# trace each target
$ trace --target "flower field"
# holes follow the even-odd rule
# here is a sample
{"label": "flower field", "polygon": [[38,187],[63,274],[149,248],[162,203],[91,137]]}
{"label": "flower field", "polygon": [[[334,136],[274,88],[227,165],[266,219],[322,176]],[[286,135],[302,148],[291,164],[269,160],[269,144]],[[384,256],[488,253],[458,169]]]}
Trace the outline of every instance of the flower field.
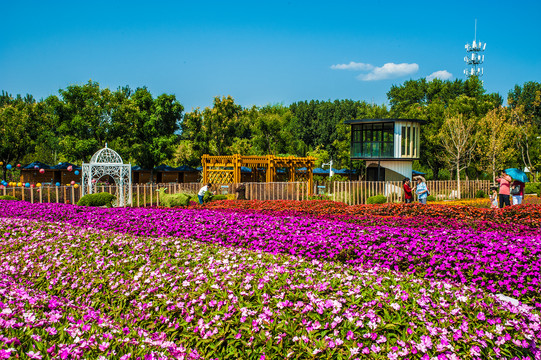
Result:
{"label": "flower field", "polygon": [[243,202],[227,201],[189,209],[123,208],[90,208],[59,204],[35,204],[13,201],[0,202],[0,359],[14,358],[147,359],[366,359],[541,359],[541,230],[538,226],[540,208],[526,205],[512,210],[467,209],[455,217],[443,206],[358,206],[354,209],[338,203],[312,202]]}

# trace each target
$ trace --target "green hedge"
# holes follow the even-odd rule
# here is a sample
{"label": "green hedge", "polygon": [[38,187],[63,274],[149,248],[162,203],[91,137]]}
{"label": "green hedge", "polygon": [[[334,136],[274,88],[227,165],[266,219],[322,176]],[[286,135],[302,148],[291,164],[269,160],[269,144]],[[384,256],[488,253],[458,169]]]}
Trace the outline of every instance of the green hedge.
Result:
{"label": "green hedge", "polygon": [[374,196],[367,198],[367,204],[382,204],[387,202],[387,198],[383,195],[378,195]]}
{"label": "green hedge", "polygon": [[1,197],[0,195],[0,200],[19,200],[15,197],[10,195],[2,195]]}
{"label": "green hedge", "polygon": [[101,192],[103,193],[89,194],[82,197],[77,203],[78,206],[103,206],[112,207],[112,203],[117,197],[107,192]]}
{"label": "green hedge", "polygon": [[477,190],[475,194],[475,198],[486,198],[487,196],[484,190],[480,189],[481,190]]}
{"label": "green hedge", "polygon": [[537,196],[541,196],[541,183],[531,183],[529,182],[525,184],[525,194],[537,194]]}
{"label": "green hedge", "polygon": [[160,206],[169,207],[178,207],[180,206],[185,207],[189,206],[190,201],[192,197],[190,194],[183,193],[177,194],[165,194],[165,188],[160,190],[159,191],[159,196]]}

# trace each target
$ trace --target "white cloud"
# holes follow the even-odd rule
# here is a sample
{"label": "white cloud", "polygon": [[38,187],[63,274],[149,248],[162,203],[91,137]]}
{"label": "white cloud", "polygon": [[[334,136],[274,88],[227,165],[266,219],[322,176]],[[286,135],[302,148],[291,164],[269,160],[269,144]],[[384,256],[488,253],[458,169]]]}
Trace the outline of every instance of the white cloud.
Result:
{"label": "white cloud", "polygon": [[372,81],[388,79],[396,78],[411,74],[417,72],[419,68],[418,64],[414,63],[410,64],[406,63],[397,64],[393,63],[387,63],[380,67],[376,67],[371,70],[368,74],[362,74],[357,77],[359,80],[366,81]]}
{"label": "white cloud", "polygon": [[351,70],[364,71],[368,71],[372,70],[374,67],[372,64],[358,63],[352,61],[348,64],[336,64],[331,66],[331,69],[336,70]]}
{"label": "white cloud", "polygon": [[453,75],[449,72],[446,70],[441,70],[434,72],[425,78],[427,79],[425,80],[431,81],[436,78],[440,79],[441,80],[447,80],[451,79]]}

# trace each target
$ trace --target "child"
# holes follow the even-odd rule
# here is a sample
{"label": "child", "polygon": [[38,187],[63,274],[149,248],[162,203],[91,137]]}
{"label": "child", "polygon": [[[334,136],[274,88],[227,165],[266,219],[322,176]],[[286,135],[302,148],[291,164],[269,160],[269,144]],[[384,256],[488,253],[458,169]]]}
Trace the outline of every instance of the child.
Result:
{"label": "child", "polygon": [[498,204],[498,195],[497,188],[495,187],[491,187],[490,189],[492,192],[490,196],[491,206],[492,209],[496,209],[499,207]]}

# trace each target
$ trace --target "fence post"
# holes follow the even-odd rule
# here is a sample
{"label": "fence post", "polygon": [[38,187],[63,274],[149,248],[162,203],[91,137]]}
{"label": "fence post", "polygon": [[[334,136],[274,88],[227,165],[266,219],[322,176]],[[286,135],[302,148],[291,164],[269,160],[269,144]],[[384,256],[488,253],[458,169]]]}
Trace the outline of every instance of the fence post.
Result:
{"label": "fence post", "polygon": [[38,189],[39,193],[39,195],[40,203],[44,202],[42,200],[42,193],[43,187],[42,187]]}
{"label": "fence post", "polygon": [[136,193],[137,203],[137,207],[141,206],[140,205],[140,188],[138,183],[136,186]]}
{"label": "fence post", "polygon": [[23,186],[21,190],[22,196],[22,201],[25,201],[25,188],[23,183]]}
{"label": "fence post", "polygon": [[71,204],[74,204],[75,200],[75,189],[72,185],[71,187]]}

